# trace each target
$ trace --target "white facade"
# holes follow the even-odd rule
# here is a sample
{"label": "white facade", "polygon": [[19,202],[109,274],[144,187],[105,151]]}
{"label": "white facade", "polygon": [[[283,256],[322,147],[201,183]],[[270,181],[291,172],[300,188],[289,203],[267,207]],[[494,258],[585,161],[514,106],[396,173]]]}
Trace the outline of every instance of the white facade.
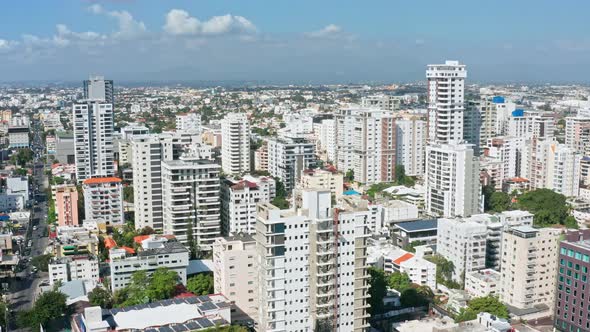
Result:
{"label": "white facade", "polygon": [[121,179],[111,177],[109,178],[91,178],[84,180],[83,185],[85,213],[85,217],[87,221],[103,222],[110,226],[121,225],[124,223],[123,198]]}
{"label": "white facade", "polygon": [[162,163],[162,187],[163,230],[164,234],[172,234],[182,243],[187,243],[187,229],[191,226],[194,240],[202,251],[210,251],[215,238],[221,235],[220,199],[219,195],[220,189],[220,182],[219,178],[220,166],[208,160],[183,158],[179,160],[170,160]]}
{"label": "white facade", "polygon": [[469,144],[429,144],[426,149],[427,160],[425,177],[426,189],[426,211],[432,215],[448,217],[467,217],[480,211],[481,188],[479,177],[479,161],[474,155],[473,146]]}
{"label": "white facade", "polygon": [[232,113],[225,116],[222,122],[222,168],[224,173],[229,174],[238,174],[250,171],[250,128],[247,116],[243,113]]}
{"label": "white facade", "polygon": [[440,64],[428,65],[426,75],[428,82],[428,141],[446,143],[453,141],[459,141],[463,140],[464,104],[464,82],[467,75],[466,66],[461,64],[457,61],[446,61],[445,64]]}
{"label": "white facade", "polygon": [[580,162],[582,157],[575,149],[569,148],[564,145],[552,140],[541,140],[537,142],[535,151],[530,160],[531,166],[531,187],[534,189],[547,188],[568,197],[577,197],[579,193],[581,170]]}
{"label": "white facade", "polygon": [[221,195],[222,203],[221,216],[224,233],[233,235],[238,233],[253,234],[256,232],[256,205],[260,203],[269,203],[275,198],[276,194],[275,180],[269,177],[261,177],[257,178],[250,176],[245,176],[241,180],[235,179],[226,179],[222,186]]}
{"label": "white facade", "polygon": [[111,249],[109,254],[110,276],[111,288],[112,292],[125,287],[129,284],[132,274],[137,271],[145,271],[149,276],[158,268],[165,267],[177,273],[182,284],[186,285],[187,277],[187,268],[189,264],[189,252],[180,242],[165,242],[158,239],[147,239],[142,242],[142,250],[135,256],[127,256],[125,249]]}
{"label": "white facade", "polygon": [[336,132],[336,123],[334,119],[326,119],[322,120],[319,138],[322,150],[325,151],[326,155],[327,161],[334,163],[336,160],[336,152],[337,146],[336,141],[337,137]]}
{"label": "white facade", "polygon": [[114,114],[113,105],[109,103],[88,101],[89,102],[73,105],[73,117],[76,175],[77,181],[81,182],[88,178],[104,176],[113,176],[115,171],[114,164],[114,148],[113,144],[114,118]]}
{"label": "white facade", "polygon": [[49,284],[53,286],[57,280],[63,283],[75,280],[92,280],[98,282],[99,280],[99,261],[94,257],[75,257],[73,258],[63,258],[53,259],[48,265]]}
{"label": "white facade", "polygon": [[201,123],[201,115],[196,113],[187,113],[183,114],[176,114],[176,131],[190,131],[195,132],[200,134],[202,130]]}
{"label": "white facade", "polygon": [[386,110],[395,111],[399,110],[400,108],[402,97],[400,96],[394,96],[382,94],[374,95],[361,98],[361,106],[364,108],[373,108]]}
{"label": "white facade", "polygon": [[395,114],[391,111],[367,108],[339,109],[336,115],[337,141],[336,161],[338,169],[343,172],[354,170],[354,179],[360,183],[371,184],[382,182],[390,182],[395,180],[396,152],[396,121]]}
{"label": "white facade", "polygon": [[424,173],[424,161],[427,132],[427,125],[426,121],[417,119],[398,119],[396,122],[396,133],[397,137],[396,144],[396,151],[397,165],[404,165],[405,174],[411,176],[422,176]]}
{"label": "white facade", "polygon": [[487,226],[478,223],[461,219],[450,219],[442,218],[438,220],[437,241],[437,253],[441,255],[454,264],[453,279],[460,283],[462,275],[472,271],[484,269],[486,261],[486,248]]}
{"label": "white facade", "polygon": [[212,158],[212,152],[208,146],[200,144],[201,140],[200,136],[193,133],[164,133],[158,134],[133,136],[132,141],[133,158],[132,162],[133,176],[135,223],[137,230],[148,226],[155,230],[163,230],[162,194],[162,175],[161,162],[171,160],[177,160],[186,150],[202,150],[202,158],[207,159]]}
{"label": "white facade", "polygon": [[527,142],[523,137],[517,137],[502,136],[498,137],[494,137],[487,140],[487,156],[495,159],[500,162],[499,174],[498,176],[500,180],[494,184],[501,189],[502,184],[502,180],[510,178],[519,177],[522,175],[522,163],[528,162],[527,160],[523,160],[523,151]]}
{"label": "white facade", "polygon": [[235,310],[232,314],[232,320],[244,320],[251,319],[256,320],[259,306],[257,286],[258,288],[258,278],[256,241],[251,236],[240,234],[241,235],[222,238],[217,238],[213,246],[214,281],[215,293],[225,295],[232,304]]}
{"label": "white facade", "polygon": [[575,149],[579,153],[585,156],[590,156],[590,117],[577,115],[579,116],[569,117],[566,118],[565,136],[565,144],[567,147]]}
{"label": "white facade", "polygon": [[366,241],[369,234],[366,224],[366,211],[344,208],[333,213],[331,207],[331,195],[329,191],[303,191],[301,210],[280,210],[271,205],[259,205],[256,240],[258,248],[259,276],[259,329],[266,331],[312,331],[319,325],[328,324],[338,331],[365,331],[369,328],[367,311],[368,285]]}
{"label": "white facade", "polygon": [[436,288],[436,264],[430,262],[425,259],[414,256],[399,263],[400,268],[400,272],[407,274],[412,282],[413,283],[423,286],[427,286],[434,291]]}
{"label": "white facade", "polygon": [[310,165],[315,164],[315,145],[307,140],[302,138],[298,138],[276,137],[268,140],[268,170],[271,176],[277,177],[283,182],[288,193],[294,188],[296,183],[299,182],[303,170],[308,169]]}
{"label": "white facade", "polygon": [[29,147],[30,143],[29,138],[29,126],[19,126],[21,127],[13,126],[8,127],[8,138],[9,148],[24,148]]}
{"label": "white facade", "polygon": [[518,109],[513,112],[513,113],[508,120],[508,136],[518,137],[522,137],[526,139],[545,139],[554,137],[555,127],[555,120],[553,117],[537,112],[525,111]]}
{"label": "white facade", "polygon": [[474,298],[479,297],[485,297],[489,295],[495,296],[499,296],[500,284],[500,272],[496,271],[492,269],[485,269],[483,270],[473,271],[465,274],[465,290],[470,296]]}
{"label": "white facade", "polygon": [[6,194],[8,195],[21,196],[26,205],[29,200],[29,182],[27,177],[10,177],[6,179]]}

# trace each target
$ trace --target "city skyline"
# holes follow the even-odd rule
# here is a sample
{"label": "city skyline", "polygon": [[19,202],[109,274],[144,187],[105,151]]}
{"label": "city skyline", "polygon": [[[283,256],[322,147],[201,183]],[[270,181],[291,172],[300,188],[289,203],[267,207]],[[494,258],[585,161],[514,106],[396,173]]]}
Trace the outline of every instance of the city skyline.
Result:
{"label": "city skyline", "polygon": [[91,73],[100,73],[119,81],[263,81],[273,83],[414,82],[424,79],[424,64],[449,59],[458,60],[470,67],[470,82],[528,82],[539,83],[588,82],[586,68],[590,58],[590,42],[583,32],[589,27],[584,15],[589,4],[568,2],[557,5],[527,1],[515,3],[505,1],[483,4],[458,1],[454,7],[432,1],[413,3],[374,2],[370,8],[364,4],[341,6],[334,2],[315,3],[303,0],[295,9],[286,4],[258,2],[236,3],[228,1],[204,2],[177,1],[165,2],[115,1],[81,1],[75,4],[60,1],[32,6],[16,3],[4,4],[0,17],[5,24],[0,35],[0,71],[4,73],[0,81],[74,81]]}

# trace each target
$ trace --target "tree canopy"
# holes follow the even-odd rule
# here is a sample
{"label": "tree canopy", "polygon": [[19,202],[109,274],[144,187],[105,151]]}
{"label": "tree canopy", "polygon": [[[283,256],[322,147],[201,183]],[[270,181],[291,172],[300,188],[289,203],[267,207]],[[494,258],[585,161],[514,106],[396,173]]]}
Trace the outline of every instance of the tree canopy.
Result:
{"label": "tree canopy", "polygon": [[501,318],[509,318],[509,313],[507,307],[503,303],[502,304],[496,296],[489,295],[484,297],[475,298],[469,301],[468,305],[466,309],[462,309],[459,313],[455,318],[455,321],[458,322],[466,321],[475,319],[478,313],[486,312]]}
{"label": "tree canopy", "polygon": [[214,280],[212,275],[204,273],[202,273],[188,279],[186,287],[188,291],[189,291],[196,295],[206,295],[214,293]]}
{"label": "tree canopy", "polygon": [[572,224],[572,218],[569,218],[569,206],[564,195],[559,194],[549,189],[539,189],[527,192],[519,196],[517,203],[518,208],[528,211],[534,214],[534,225],[538,227],[544,227],[561,224],[561,225],[570,224],[567,226],[576,226],[575,219]]}
{"label": "tree canopy", "polygon": [[174,295],[179,280],[176,272],[163,267],[156,270],[151,276],[147,275],[146,271],[137,271],[132,274],[130,282],[126,287],[117,291],[113,296],[113,301],[116,306],[122,307],[148,303],[170,298]]}
{"label": "tree canopy", "polygon": [[94,306],[99,306],[106,309],[111,308],[113,303],[113,299],[110,292],[104,288],[100,287],[96,287],[86,295],[88,295],[89,303]]}
{"label": "tree canopy", "polygon": [[20,311],[17,318],[17,324],[20,327],[26,327],[30,328],[34,331],[39,331],[39,326],[41,325],[46,326],[50,321],[67,314],[66,295],[57,291],[46,291],[39,296],[31,310]]}
{"label": "tree canopy", "polygon": [[384,310],[383,298],[387,295],[387,280],[384,271],[380,269],[374,267],[370,267],[369,270],[370,277],[369,278],[369,292],[370,296],[369,300],[370,307],[368,310],[371,315],[382,313]]}

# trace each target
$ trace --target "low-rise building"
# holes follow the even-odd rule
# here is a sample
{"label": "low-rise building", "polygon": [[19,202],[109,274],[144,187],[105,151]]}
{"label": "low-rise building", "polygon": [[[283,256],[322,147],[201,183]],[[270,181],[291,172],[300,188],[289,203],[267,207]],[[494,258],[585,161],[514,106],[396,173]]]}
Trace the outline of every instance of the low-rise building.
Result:
{"label": "low-rise building", "polygon": [[394,244],[400,247],[404,247],[412,243],[431,244],[435,244],[437,237],[438,223],[437,219],[427,219],[423,220],[416,220],[397,223],[393,224],[391,234]]}
{"label": "low-rise building", "polygon": [[303,171],[300,181],[300,187],[305,188],[328,189],[337,200],[341,198],[343,193],[343,174],[338,172],[334,168],[322,170],[320,169],[311,169]]}
{"label": "low-rise building", "polygon": [[207,296],[194,296],[153,302],[148,305],[138,305],[129,307],[109,309],[103,309],[97,306],[85,308],[83,313],[73,315],[71,323],[73,332],[102,332],[117,331],[122,332],[145,331],[155,332],[174,331],[198,331],[227,326],[231,324],[230,303],[223,295],[209,295]]}
{"label": "low-rise building", "polygon": [[129,255],[127,250],[115,248],[109,251],[111,286],[113,292],[128,285],[132,274],[137,271],[145,271],[149,276],[158,268],[165,267],[177,273],[182,284],[186,284],[187,276],[187,267],[189,264],[189,251],[179,242],[171,241],[164,237],[158,237],[154,235],[147,239],[141,242],[141,249],[135,256]]}
{"label": "low-rise building", "polygon": [[497,296],[500,288],[500,272],[492,269],[483,269],[485,270],[472,271],[465,274],[465,290],[470,296],[475,297],[484,297],[490,295]]}
{"label": "low-rise building", "polygon": [[90,280],[99,281],[99,263],[95,256],[79,256],[77,257],[69,257],[53,258],[48,265],[49,285],[54,285],[56,281],[65,282],[76,280]]}

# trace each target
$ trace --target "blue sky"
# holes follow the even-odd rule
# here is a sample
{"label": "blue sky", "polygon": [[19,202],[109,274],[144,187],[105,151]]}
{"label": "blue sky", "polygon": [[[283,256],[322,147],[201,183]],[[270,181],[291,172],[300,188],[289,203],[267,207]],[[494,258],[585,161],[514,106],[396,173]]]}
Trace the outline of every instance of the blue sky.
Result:
{"label": "blue sky", "polygon": [[467,63],[471,81],[505,82],[590,82],[590,22],[587,18],[590,2],[569,0],[559,1],[538,0],[454,1],[313,1],[133,0],[90,1],[60,0],[6,1],[0,4],[0,80],[81,80],[93,72],[118,80],[263,80],[276,82],[390,82],[423,80],[425,64],[452,59]]}

